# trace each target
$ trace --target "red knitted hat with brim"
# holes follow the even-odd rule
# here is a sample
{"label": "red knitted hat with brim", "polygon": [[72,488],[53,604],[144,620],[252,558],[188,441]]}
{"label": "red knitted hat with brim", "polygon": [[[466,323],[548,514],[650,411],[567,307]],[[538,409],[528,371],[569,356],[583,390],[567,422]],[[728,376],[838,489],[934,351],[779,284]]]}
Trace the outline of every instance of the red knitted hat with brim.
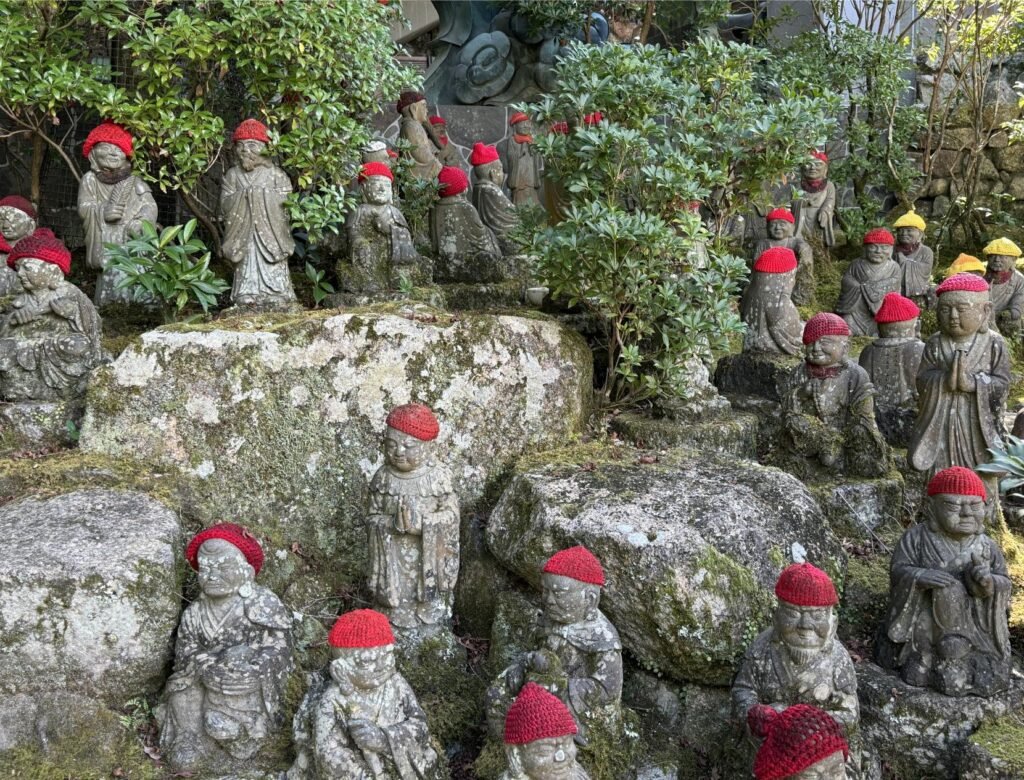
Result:
{"label": "red knitted hat with brim", "polygon": [[92,130],[88,135],[83,145],[83,156],[87,157],[98,143],[110,143],[121,149],[127,157],[131,157],[133,153],[133,141],[132,137],[125,128],[113,122],[103,122]]}
{"label": "red knitted hat with brim", "polygon": [[804,345],[812,344],[824,336],[850,336],[849,327],[843,318],[836,314],[828,312],[820,312],[809,319],[804,327],[802,341]]}
{"label": "red knitted hat with brim", "polygon": [[884,228],[876,228],[866,233],[862,243],[865,245],[872,244],[895,245],[895,240],[891,232]]}
{"label": "red knitted hat with brim", "polygon": [[812,157],[828,164],[829,160],[828,155],[821,151],[813,151],[811,154]]}
{"label": "red knitted hat with brim", "polygon": [[429,123],[434,126],[446,126],[446,120],[439,116],[434,116],[429,117]]}
{"label": "red knitted hat with brim", "polygon": [[23,197],[18,195],[10,195],[0,199],[0,207],[10,207],[21,211],[34,220],[37,218],[37,213],[30,201]]}
{"label": "red knitted hat with brim", "polygon": [[357,178],[360,183],[371,177],[377,176],[386,178],[393,181],[394,177],[393,173],[388,165],[382,162],[370,162],[362,165]]}
{"label": "red knitted hat with brim", "polygon": [[470,159],[470,163],[475,166],[485,165],[499,160],[499,155],[496,147],[486,145],[478,141],[473,148]]}
{"label": "red knitted hat with brim", "polygon": [[881,305],[874,318],[877,323],[882,324],[911,321],[920,315],[920,309],[912,300],[894,291],[886,294]]}
{"label": "red knitted hat with brim", "polygon": [[43,228],[36,231],[17,242],[11,250],[7,260],[8,267],[16,268],[16,261],[23,258],[35,258],[59,267],[65,276],[69,273],[71,262],[71,253],[63,243],[49,229]]}
{"label": "red knitted hat with brim", "polygon": [[948,292],[972,292],[977,293],[989,291],[989,286],[985,279],[973,273],[958,273],[948,278],[937,287],[935,293],[938,296]]}
{"label": "red knitted hat with brim", "polygon": [[927,495],[946,494],[968,496],[976,496],[987,501],[987,492],[984,484],[980,477],[972,470],[961,466],[954,466],[942,470],[936,473],[929,482],[927,488]]}
{"label": "red knitted hat with brim", "polygon": [[249,118],[242,121],[233,132],[232,137],[232,142],[237,142],[245,140],[256,140],[268,144],[270,140],[267,127],[258,120]]}
{"label": "red knitted hat with brim", "polygon": [[328,641],[331,646],[337,648],[367,648],[393,645],[395,641],[392,629],[386,616],[372,609],[357,609],[344,614],[338,618],[328,634]]}
{"label": "red knitted hat with brim", "polygon": [[443,197],[451,197],[459,194],[465,191],[468,187],[468,178],[464,172],[459,168],[451,166],[444,166],[438,174],[437,180],[440,186],[440,195]]}
{"label": "red knitted hat with brim", "polygon": [[787,273],[796,270],[798,263],[795,253],[791,249],[784,247],[772,247],[761,253],[752,268],[755,272],[775,274]]}
{"label": "red knitted hat with brim", "polygon": [[795,217],[788,209],[778,208],[769,212],[766,217],[766,222],[769,222],[777,220],[783,220],[792,224],[795,224]]}
{"label": "red knitted hat with brim", "polygon": [[839,599],[833,583],[826,573],[809,563],[791,564],[781,573],[775,587],[776,596],[781,600],[793,605],[805,607],[828,607],[838,605]]}
{"label": "red knitted hat with brim", "polygon": [[529,120],[529,116],[522,112],[514,112],[509,119],[509,125],[512,126],[521,122],[527,121]]}
{"label": "red knitted hat with brim", "polygon": [[264,553],[255,536],[247,529],[239,525],[231,523],[221,523],[210,527],[196,534],[187,546],[185,554],[187,561],[193,569],[198,570],[198,557],[199,549],[203,543],[211,539],[219,539],[230,543],[240,551],[258,575],[264,562]]}
{"label": "red knitted hat with brim", "polygon": [[527,682],[509,709],[505,719],[504,742],[510,745],[523,745],[543,739],[576,735],[578,730],[572,715],[564,703],[545,689],[533,682]]}
{"label": "red knitted hat with brim", "polygon": [[754,764],[754,773],[756,780],[783,780],[790,778],[839,751],[847,758],[849,754],[849,748],[839,724],[831,715],[816,707],[804,704],[795,704],[767,719],[766,727],[767,735],[757,752]]}
{"label": "red knitted hat with brim", "polygon": [[396,110],[400,113],[404,108],[408,106],[426,99],[422,93],[414,91],[402,91],[396,105]]}
{"label": "red knitted hat with brim", "polygon": [[598,559],[588,550],[582,546],[576,546],[555,553],[545,564],[541,572],[545,573],[568,577],[581,582],[601,586],[605,585],[605,579],[603,569]]}
{"label": "red knitted hat with brim", "polygon": [[393,408],[387,417],[386,425],[423,441],[430,441],[436,439],[440,430],[439,422],[429,407],[418,403],[410,403]]}

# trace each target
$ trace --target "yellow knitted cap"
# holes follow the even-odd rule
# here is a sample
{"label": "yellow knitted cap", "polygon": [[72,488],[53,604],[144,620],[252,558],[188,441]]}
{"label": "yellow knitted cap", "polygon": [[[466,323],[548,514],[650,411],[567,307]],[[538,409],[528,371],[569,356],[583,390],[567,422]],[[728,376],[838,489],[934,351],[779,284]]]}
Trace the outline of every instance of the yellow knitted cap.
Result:
{"label": "yellow knitted cap", "polygon": [[912,209],[892,223],[894,228],[910,227],[925,231],[926,227],[925,221]]}
{"label": "yellow knitted cap", "polygon": [[948,278],[958,273],[973,272],[979,272],[984,273],[987,267],[976,257],[961,253],[954,261],[944,273],[944,277]]}
{"label": "yellow knitted cap", "polygon": [[1005,255],[1015,257],[1020,257],[1022,253],[1021,249],[1012,241],[1005,237],[1001,237],[989,243],[983,250],[984,254]]}

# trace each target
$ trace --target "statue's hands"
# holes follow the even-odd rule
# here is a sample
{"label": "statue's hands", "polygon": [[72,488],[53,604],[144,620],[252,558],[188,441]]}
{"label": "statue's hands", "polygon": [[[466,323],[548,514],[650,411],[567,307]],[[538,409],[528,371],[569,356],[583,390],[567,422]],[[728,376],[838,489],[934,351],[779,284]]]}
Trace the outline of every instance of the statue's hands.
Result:
{"label": "statue's hands", "polygon": [[990,566],[988,562],[983,560],[977,553],[972,553],[972,564],[967,570],[970,577],[974,582],[977,587],[986,598],[991,597],[994,591],[994,582]]}
{"label": "statue's hands", "polygon": [[832,218],[832,210],[822,209],[817,216],[818,225],[822,228],[827,228],[831,224]]}
{"label": "statue's hands", "polygon": [[35,319],[35,311],[30,307],[23,307],[19,308],[15,308],[10,315],[10,321],[14,324],[23,324],[32,320]]}
{"label": "statue's hands", "polygon": [[926,589],[941,588],[947,587],[957,582],[957,578],[947,572],[935,569],[927,569],[917,579],[918,586]]}
{"label": "statue's hands", "polygon": [[109,223],[119,222],[124,216],[125,204],[120,202],[114,202],[112,203],[107,203],[104,207],[104,220]]}
{"label": "statue's hands", "polygon": [[411,530],[413,521],[413,508],[407,503],[403,497],[399,499],[398,507],[395,518],[395,529],[400,533],[407,533]]}
{"label": "statue's hands", "polygon": [[389,750],[386,736],[380,728],[367,719],[358,718],[349,721],[349,729],[353,739],[361,750],[379,753]]}

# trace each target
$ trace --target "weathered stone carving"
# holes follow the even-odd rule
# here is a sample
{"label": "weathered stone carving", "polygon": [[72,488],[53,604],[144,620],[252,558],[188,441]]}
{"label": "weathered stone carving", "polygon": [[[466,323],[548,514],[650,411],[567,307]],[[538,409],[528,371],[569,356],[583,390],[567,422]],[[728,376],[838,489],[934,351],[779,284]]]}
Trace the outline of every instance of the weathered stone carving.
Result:
{"label": "weathered stone carving", "polygon": [[780,246],[770,248],[762,252],[754,264],[752,278],[741,299],[740,312],[747,329],[744,338],[743,351],[796,355],[802,351],[802,338],[803,324],[791,297],[798,271],[797,257],[791,249]]}
{"label": "weathered stone carving", "polygon": [[902,272],[900,266],[892,257],[894,239],[887,229],[879,228],[868,232],[863,238],[864,257],[853,261],[842,277],[840,297],[835,311],[841,314],[850,327],[852,335],[878,336],[878,329],[874,317],[887,293],[900,291]]}
{"label": "weathered stone carving", "polygon": [[810,305],[814,299],[814,276],[813,251],[809,243],[801,235],[795,235],[795,218],[789,210],[778,208],[769,212],[766,216],[767,237],[759,240],[756,245],[754,254],[755,258],[760,257],[763,252],[771,248],[782,247],[792,250],[796,256],[798,262],[795,286],[792,295],[793,302],[798,305]]}
{"label": "weathered stone carving", "polygon": [[816,151],[811,154],[811,160],[801,168],[802,180],[801,185],[804,195],[792,202],[792,211],[796,220],[796,234],[809,239],[813,239],[828,247],[835,245],[834,227],[833,223],[836,206],[836,189],[834,184],[828,180],[828,156],[822,152]]}
{"label": "weathered stone carving", "polygon": [[912,209],[895,221],[893,225],[895,232],[895,259],[901,268],[901,293],[911,299],[920,309],[928,308],[931,302],[932,290],[931,276],[934,264],[934,254],[931,248],[921,243],[926,226],[924,220]]}
{"label": "weathered stone carving", "polygon": [[755,780],[846,780],[848,747],[840,726],[830,714],[812,705],[798,704],[779,712],[769,711],[764,725],[765,737],[755,758],[754,772]]}
{"label": "weathered stone carving", "polygon": [[458,166],[462,161],[459,154],[454,145],[450,145],[450,139],[448,135],[446,120],[439,116],[429,116],[428,123],[425,127],[435,147],[435,154],[442,166]]}
{"label": "weathered stone carving", "polygon": [[462,47],[458,54],[458,63],[452,74],[455,92],[459,102],[469,105],[497,95],[509,85],[515,73],[516,67],[511,52],[511,41],[505,33],[498,30],[478,34]]}
{"label": "weathered stone carving", "polygon": [[516,254],[517,248],[510,239],[510,234],[519,224],[519,217],[512,202],[505,194],[502,188],[505,180],[505,175],[496,147],[477,143],[473,149],[470,160],[474,168],[475,185],[473,191],[473,203],[484,225],[492,230],[497,238],[502,251],[507,257]]}
{"label": "weathered stone carving", "polygon": [[944,278],[948,278],[959,273],[970,273],[979,276],[984,276],[986,272],[986,266],[976,257],[961,252],[944,273]]}
{"label": "weathered stone carving", "polygon": [[186,560],[197,570],[201,593],[183,614],[176,641],[174,670],[165,687],[165,703],[159,715],[161,752],[175,771],[246,769],[268,739],[280,729],[283,712],[283,690],[292,666],[291,614],[273,593],[253,582],[265,559],[259,543],[245,528],[223,522],[198,533],[186,548]]}
{"label": "weathered stone carving", "polygon": [[464,195],[468,187],[468,178],[460,168],[446,167],[439,173],[440,197],[431,210],[431,237],[436,259],[435,282],[482,282],[501,281],[509,277],[498,241],[492,230],[483,224],[476,210]]}
{"label": "weathered stone carving", "polygon": [[380,140],[372,140],[365,145],[361,150],[361,159],[362,163],[378,162],[387,165],[390,170],[392,159],[391,154],[385,142]]}
{"label": "weathered stone carving", "polygon": [[572,715],[563,702],[539,685],[527,681],[510,707],[503,724],[503,736],[508,767],[499,780],[589,780],[589,776],[576,761],[576,746],[574,740],[578,730]]}
{"label": "weathered stone carving", "polygon": [[17,275],[13,269],[7,265],[7,258],[13,247],[17,242],[31,234],[37,228],[37,212],[29,200],[17,195],[10,195],[0,199],[0,296],[9,295],[18,289]]}
{"label": "weathered stone carving", "polygon": [[410,144],[409,154],[414,162],[410,170],[416,178],[427,180],[436,178],[443,167],[436,155],[436,149],[425,126],[428,120],[428,111],[425,97],[420,92],[406,91],[401,94],[396,107],[397,112],[401,115],[400,138]]}
{"label": "weathered stone carving", "polygon": [[1022,251],[1015,243],[1004,237],[991,242],[983,249],[987,262],[987,271],[985,277],[989,284],[989,290],[993,308],[988,325],[990,329],[996,330],[1008,338],[1019,337],[1021,329],[1021,318],[1024,313],[1024,276],[1014,267]]}
{"label": "weathered stone carving", "polygon": [[517,206],[528,203],[538,205],[542,204],[541,190],[542,184],[542,159],[533,149],[533,128],[531,119],[524,113],[516,112],[509,118],[509,124],[512,129],[512,136],[508,139],[505,153],[508,172],[508,187],[510,191],[512,203]]}
{"label": "weathered stone carving", "polygon": [[897,672],[910,685],[933,688],[949,696],[977,695],[989,696],[1008,687],[1010,668],[1010,648],[1007,618],[1012,587],[1000,547],[984,533],[987,493],[981,480],[972,470],[957,466],[938,471],[927,486],[927,520],[908,529],[894,552],[890,569],[890,601],[887,619],[877,647],[879,664]]}

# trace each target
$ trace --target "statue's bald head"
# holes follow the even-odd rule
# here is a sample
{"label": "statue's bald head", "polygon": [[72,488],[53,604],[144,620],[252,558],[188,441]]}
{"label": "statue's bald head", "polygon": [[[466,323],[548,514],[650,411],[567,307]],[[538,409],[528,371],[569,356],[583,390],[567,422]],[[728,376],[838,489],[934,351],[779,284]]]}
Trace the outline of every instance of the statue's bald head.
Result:
{"label": "statue's bald head", "polygon": [[992,309],[992,303],[988,291],[950,290],[939,295],[936,311],[939,328],[945,335],[957,339],[968,338],[986,328]]}

